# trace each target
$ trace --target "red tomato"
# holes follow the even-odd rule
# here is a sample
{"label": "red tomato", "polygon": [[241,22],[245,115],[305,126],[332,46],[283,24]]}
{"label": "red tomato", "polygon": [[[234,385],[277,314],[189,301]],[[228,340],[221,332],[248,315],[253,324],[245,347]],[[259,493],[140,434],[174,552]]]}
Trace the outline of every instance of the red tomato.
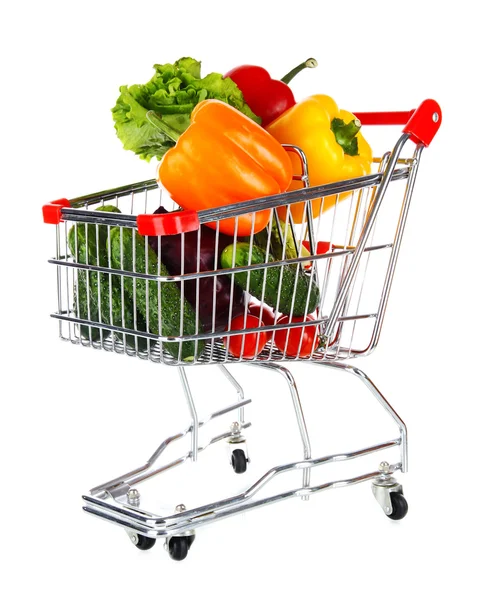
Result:
{"label": "red tomato", "polygon": [[[223,343],[231,354],[238,358],[253,358],[262,351],[268,340],[265,330],[260,332],[252,332],[240,335],[233,335],[223,338]],[[264,327],[264,323],[257,317],[253,315],[248,315],[244,324],[244,315],[240,315],[232,320],[231,324],[230,331],[236,330],[241,331],[248,328]]]}
{"label": "red tomato", "polygon": [[[310,326],[298,327],[287,329],[280,329],[275,332],[274,342],[278,349],[290,357],[298,357],[305,358],[310,356],[319,345],[319,338],[316,324]],[[277,324],[299,323],[304,322],[303,317],[291,317],[284,315]],[[312,321],[317,318],[308,314],[306,321]]]}
{"label": "red tomato", "polygon": [[[275,322],[275,315],[273,311],[270,307],[265,304],[259,304],[252,302],[248,307],[248,313],[255,316],[259,319],[261,319],[265,326],[277,324]],[[272,336],[273,331],[266,331],[267,340],[270,340]]]}

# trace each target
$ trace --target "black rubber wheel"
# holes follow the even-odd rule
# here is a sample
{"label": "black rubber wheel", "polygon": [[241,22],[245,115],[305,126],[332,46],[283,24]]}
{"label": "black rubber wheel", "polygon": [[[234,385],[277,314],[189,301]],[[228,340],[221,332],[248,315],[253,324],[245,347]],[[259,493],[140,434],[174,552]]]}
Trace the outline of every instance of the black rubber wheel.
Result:
{"label": "black rubber wheel", "polygon": [[232,466],[235,472],[239,474],[246,472],[247,468],[247,459],[244,450],[240,449],[237,449],[232,452],[231,462],[232,460]]}
{"label": "black rubber wheel", "polygon": [[152,548],[155,544],[156,543],[156,539],[154,538],[150,538],[136,533],[138,542],[135,544],[138,549],[143,550],[148,550]]}
{"label": "black rubber wheel", "polygon": [[392,513],[387,515],[390,519],[395,520],[399,520],[403,519],[406,515],[408,511],[408,504],[405,498],[402,493],[396,492],[391,492],[390,495],[392,507]]}
{"label": "black rubber wheel", "polygon": [[170,538],[168,545],[169,555],[173,560],[180,561],[185,559],[188,553],[189,548],[192,543],[189,538],[194,536],[178,536]]}

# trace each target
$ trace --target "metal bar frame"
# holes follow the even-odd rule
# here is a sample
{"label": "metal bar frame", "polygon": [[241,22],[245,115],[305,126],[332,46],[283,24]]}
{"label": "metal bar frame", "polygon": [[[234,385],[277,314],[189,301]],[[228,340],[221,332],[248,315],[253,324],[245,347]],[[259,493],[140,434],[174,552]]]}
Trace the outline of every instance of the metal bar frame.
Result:
{"label": "metal bar frame", "polygon": [[[259,365],[282,375],[287,382],[291,396],[304,449],[304,459],[271,468],[261,477],[240,494],[201,506],[165,516],[159,515],[128,504],[126,495],[131,486],[184,462],[188,459],[195,460],[195,446],[198,453],[204,449],[196,446],[197,435],[193,433],[211,419],[237,408],[242,411],[251,400],[244,400],[243,390],[235,378],[222,365],[220,370],[234,386],[239,395],[236,404],[211,415],[201,423],[196,416],[188,429],[164,441],[144,466],[93,489],[83,497],[85,512],[148,537],[169,537],[183,534],[211,522],[294,497],[307,499],[313,494],[330,489],[349,486],[379,478],[383,472],[379,470],[366,473],[347,479],[341,479],[315,485],[310,484],[310,471],[320,465],[351,460],[396,447],[400,447],[400,461],[390,465],[389,474],[398,470],[406,472],[408,468],[408,443],[407,430],[404,422],[372,381],[362,370],[344,363],[319,363],[313,362],[309,364],[325,366],[354,375],[364,384],[385,411],[392,417],[400,432],[400,437],[358,450],[311,459],[311,447],[304,414],[295,381],[290,371],[283,366],[272,363]],[[303,470],[302,486],[260,499],[255,498],[258,492],[277,476],[296,470]],[[193,441],[191,451],[186,455],[154,470],[150,469],[168,445],[190,433]],[[227,438],[233,434],[227,433],[212,439],[208,445]],[[190,389],[187,385],[186,397],[190,403]],[[243,428],[251,425],[246,423]]]}

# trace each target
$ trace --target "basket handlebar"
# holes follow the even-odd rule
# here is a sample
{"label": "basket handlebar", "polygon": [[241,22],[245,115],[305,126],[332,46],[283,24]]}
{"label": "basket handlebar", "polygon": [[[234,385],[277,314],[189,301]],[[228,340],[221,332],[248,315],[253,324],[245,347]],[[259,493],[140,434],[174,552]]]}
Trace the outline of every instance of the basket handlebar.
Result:
{"label": "basket handlebar", "polygon": [[404,125],[403,132],[409,134],[411,140],[418,144],[429,146],[441,124],[442,118],[441,108],[435,100],[427,99],[422,102],[417,108],[409,111],[383,112],[358,112],[353,114],[359,119],[363,125]]}

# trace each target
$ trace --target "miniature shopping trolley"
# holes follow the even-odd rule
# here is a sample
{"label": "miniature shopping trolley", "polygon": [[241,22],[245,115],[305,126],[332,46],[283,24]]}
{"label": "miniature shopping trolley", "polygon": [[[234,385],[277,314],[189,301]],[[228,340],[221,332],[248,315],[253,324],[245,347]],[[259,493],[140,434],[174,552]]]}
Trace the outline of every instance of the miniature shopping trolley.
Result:
{"label": "miniature shopping trolley", "polygon": [[[408,506],[394,472],[407,472],[407,432],[405,424],[372,381],[359,369],[348,364],[349,359],[368,355],[378,343],[422,151],[430,143],[441,125],[441,109],[434,100],[425,100],[415,111],[390,113],[355,113],[364,125],[405,125],[393,149],[375,160],[373,174],[321,186],[309,187],[307,158],[299,147],[283,146],[300,159],[301,170],[293,177],[303,185],[289,192],[197,212],[178,208],[154,179],[70,200],[62,199],[43,206],[44,222],[55,224],[56,253],[49,262],[56,265],[58,309],[51,316],[58,320],[60,337],[74,344],[177,368],[191,418],[185,429],[165,439],[142,466],[91,489],[84,497],[84,511],[124,528],[135,545],[145,551],[162,537],[172,559],[184,560],[200,526],[255,508],[292,497],[306,498],[327,489],[371,481],[373,493],[387,516],[397,521],[406,515]],[[229,368],[236,363],[275,372],[285,378],[293,405],[304,453],[287,464],[274,465],[257,480],[247,483],[239,494],[196,507],[179,505],[168,513],[152,512],[142,505],[140,483],[189,461],[195,461],[211,445],[227,441],[232,469],[239,474],[247,473],[249,460],[245,433],[250,424],[245,415],[251,402]],[[289,366],[296,362],[348,372],[361,380],[399,429],[397,438],[357,450],[320,457],[314,457],[297,386]],[[200,419],[187,370],[208,365],[231,386],[232,402]],[[347,461],[381,451],[398,454],[396,460],[381,461],[378,469],[351,478],[311,484],[319,466],[336,461]],[[236,222],[245,214],[251,216],[268,211],[268,226],[247,236],[224,236],[220,231],[221,220]],[[301,471],[301,486],[265,495],[271,480],[293,470]],[[200,445],[199,432],[222,418],[230,418],[224,431]],[[165,462],[164,450],[177,447],[178,440],[189,441],[186,453]],[[291,219],[291,208],[302,206],[303,219]],[[240,249],[246,253],[241,262],[235,260]],[[247,320],[254,305],[256,321]],[[224,255],[229,252],[230,263],[225,264]]]}

